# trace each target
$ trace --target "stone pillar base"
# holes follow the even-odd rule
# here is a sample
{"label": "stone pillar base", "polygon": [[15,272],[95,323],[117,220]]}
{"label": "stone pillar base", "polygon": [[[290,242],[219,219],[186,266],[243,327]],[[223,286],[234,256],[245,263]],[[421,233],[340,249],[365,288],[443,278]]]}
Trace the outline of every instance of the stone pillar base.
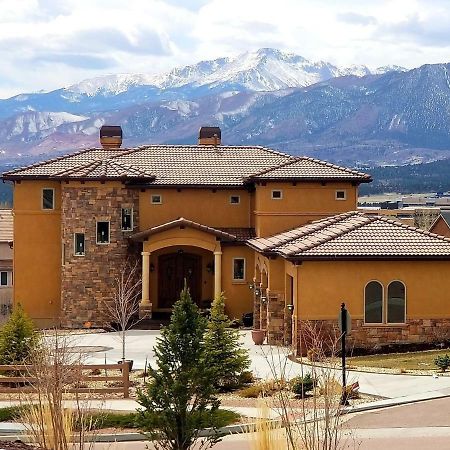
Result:
{"label": "stone pillar base", "polygon": [[139,318],[142,320],[147,319],[151,319],[152,317],[152,305],[151,303],[148,303],[144,304],[140,304],[139,307]]}

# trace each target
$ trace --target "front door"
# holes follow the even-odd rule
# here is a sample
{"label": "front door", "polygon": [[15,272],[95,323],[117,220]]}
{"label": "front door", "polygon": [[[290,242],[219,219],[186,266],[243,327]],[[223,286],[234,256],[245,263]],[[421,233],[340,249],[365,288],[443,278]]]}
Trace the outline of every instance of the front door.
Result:
{"label": "front door", "polygon": [[178,252],[159,256],[158,261],[159,272],[158,273],[158,308],[172,308],[175,301],[179,299],[180,293],[184,286],[184,280],[186,280],[192,298],[195,303],[200,304],[201,298],[201,256],[180,251]]}

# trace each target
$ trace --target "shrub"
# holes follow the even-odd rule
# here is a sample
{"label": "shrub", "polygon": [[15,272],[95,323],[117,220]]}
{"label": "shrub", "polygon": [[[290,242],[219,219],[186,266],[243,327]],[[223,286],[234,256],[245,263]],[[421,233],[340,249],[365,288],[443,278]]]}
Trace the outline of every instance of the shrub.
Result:
{"label": "shrub", "polygon": [[435,365],[438,367],[444,372],[450,367],[450,358],[448,354],[444,355],[446,356],[438,356],[435,360]]}
{"label": "shrub", "polygon": [[23,310],[21,306],[17,304],[14,308],[11,316],[0,331],[0,364],[4,365],[11,364],[23,364],[29,359],[32,353],[37,347],[39,340],[38,335],[34,328],[34,325],[32,321]]}
{"label": "shrub", "polygon": [[185,284],[179,300],[175,303],[169,325],[163,328],[154,350],[156,361],[155,367],[149,366],[148,369],[151,380],[142,391],[138,391],[138,402],[142,408],[138,412],[137,423],[149,439],[158,441],[158,448],[177,450],[187,450],[193,447],[199,437],[200,429],[212,426],[212,433],[206,437],[202,444],[208,447],[220,440],[216,431],[218,426],[216,412],[220,403],[215,394],[215,371],[210,367],[204,342],[207,321],[201,316],[198,308],[193,302]]}
{"label": "shrub", "polygon": [[255,380],[253,373],[250,371],[243,371],[239,376],[239,377],[238,381],[240,386],[245,385],[247,385],[253,383]]}
{"label": "shrub", "polygon": [[309,373],[304,376],[299,376],[292,379],[290,384],[292,392],[298,396],[304,398],[308,392],[312,390],[315,387],[316,383]]}
{"label": "shrub", "polygon": [[211,316],[207,326],[207,331],[205,335],[205,341],[208,363],[214,372],[214,383],[216,388],[222,391],[234,389],[239,386],[239,375],[250,367],[250,362],[247,350],[241,347],[239,330],[231,328],[231,322],[225,313],[225,304],[223,295],[221,295],[213,301],[211,312]]}
{"label": "shrub", "polygon": [[263,396],[268,396],[272,395],[277,392],[286,388],[286,382],[283,380],[267,380],[269,381],[259,382],[254,384],[246,388],[242,389],[238,392],[238,395],[245,398],[257,398]]}

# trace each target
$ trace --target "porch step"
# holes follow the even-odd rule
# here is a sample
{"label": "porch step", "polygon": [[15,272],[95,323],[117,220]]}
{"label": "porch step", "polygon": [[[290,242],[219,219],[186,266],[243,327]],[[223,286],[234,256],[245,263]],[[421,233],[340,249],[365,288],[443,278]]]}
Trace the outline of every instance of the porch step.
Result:
{"label": "porch step", "polygon": [[139,322],[132,327],[132,329],[143,330],[159,330],[163,326],[169,325],[170,320],[170,313],[166,313],[154,312],[151,319],[145,319]]}

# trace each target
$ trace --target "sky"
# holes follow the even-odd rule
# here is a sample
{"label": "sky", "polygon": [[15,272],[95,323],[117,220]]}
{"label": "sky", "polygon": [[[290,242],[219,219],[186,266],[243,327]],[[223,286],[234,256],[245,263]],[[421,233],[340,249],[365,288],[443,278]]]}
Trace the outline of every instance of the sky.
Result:
{"label": "sky", "polygon": [[55,89],[76,83],[84,79],[115,73],[160,73],[175,67],[224,56],[231,56],[265,47],[272,47],[301,55],[313,61],[322,60],[341,66],[363,64],[373,68],[393,64],[411,68],[427,63],[450,62],[450,15],[449,0],[0,0],[0,99],[20,93]]}

